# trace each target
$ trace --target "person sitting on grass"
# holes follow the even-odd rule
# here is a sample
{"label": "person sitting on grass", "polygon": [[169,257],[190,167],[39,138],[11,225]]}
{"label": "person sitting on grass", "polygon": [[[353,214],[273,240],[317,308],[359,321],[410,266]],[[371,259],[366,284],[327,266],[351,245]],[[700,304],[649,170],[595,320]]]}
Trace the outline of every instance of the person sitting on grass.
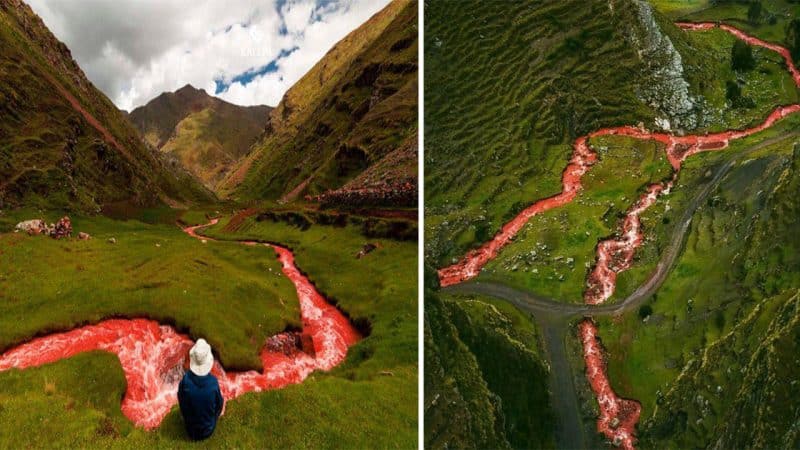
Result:
{"label": "person sitting on grass", "polygon": [[190,370],[186,372],[178,387],[178,397],[180,409],[188,435],[194,440],[202,440],[211,436],[215,429],[217,421],[222,411],[224,403],[217,378],[210,373],[214,361],[210,345],[203,339],[199,339],[189,352],[190,360],[189,364]]}

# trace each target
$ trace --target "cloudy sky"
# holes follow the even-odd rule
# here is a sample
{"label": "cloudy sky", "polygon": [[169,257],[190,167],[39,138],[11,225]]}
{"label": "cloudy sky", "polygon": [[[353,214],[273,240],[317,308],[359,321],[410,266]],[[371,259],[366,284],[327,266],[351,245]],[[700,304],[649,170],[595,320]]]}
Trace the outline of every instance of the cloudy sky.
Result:
{"label": "cloudy sky", "polygon": [[275,107],[286,90],[316,63],[337,42],[385,6],[390,0],[53,0],[26,0],[57,37],[66,43],[89,78],[122,109],[129,110],[144,104],[162,92],[176,90],[188,83],[211,94],[240,105],[268,104]]}

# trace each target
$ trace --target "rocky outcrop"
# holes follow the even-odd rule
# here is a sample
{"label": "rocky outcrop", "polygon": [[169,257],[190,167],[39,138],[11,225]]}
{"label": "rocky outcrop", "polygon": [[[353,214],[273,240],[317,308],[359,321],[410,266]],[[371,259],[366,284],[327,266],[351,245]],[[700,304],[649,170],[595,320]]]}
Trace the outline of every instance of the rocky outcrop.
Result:
{"label": "rocky outcrop", "polygon": [[366,243],[362,248],[356,255],[356,259],[360,259],[364,257],[368,254],[377,249],[381,247],[380,243]]}
{"label": "rocky outcrop", "polygon": [[[64,216],[56,223],[47,224],[43,219],[34,219],[21,222],[16,225],[15,232],[25,232],[32,236],[41,235],[46,235],[56,239],[61,239],[71,237],[72,231],[71,221],[68,216]],[[83,235],[89,236],[85,233],[79,233]]]}
{"label": "rocky outcrop", "polygon": [[698,127],[698,102],[691,95],[689,91],[690,86],[685,76],[682,58],[668,35],[664,33],[656,19],[652,6],[647,1],[637,0],[633,3],[636,10],[636,16],[640,26],[631,27],[626,37],[637,52],[645,68],[641,76],[638,95],[643,102],[655,109],[658,115],[655,121],[656,125],[664,130],[693,129]]}
{"label": "rocky outcrop", "polygon": [[18,223],[15,228],[15,232],[26,232],[30,235],[37,235],[41,234],[47,228],[47,224],[43,220],[39,219],[32,219],[34,220],[29,220]]}
{"label": "rocky outcrop", "polygon": [[382,158],[348,183],[337,189],[328,191],[316,196],[308,196],[306,200],[318,202],[322,208],[337,207],[349,208],[382,206],[399,207],[416,207],[418,194],[416,169],[417,163],[417,134],[415,133],[406,139],[394,150]]}
{"label": "rocky outcrop", "polygon": [[417,187],[414,179],[398,185],[388,185],[371,187],[356,189],[340,189],[327,192],[315,197],[308,197],[307,200],[319,202],[322,207],[354,207],[377,206],[411,207],[416,206],[417,198]]}

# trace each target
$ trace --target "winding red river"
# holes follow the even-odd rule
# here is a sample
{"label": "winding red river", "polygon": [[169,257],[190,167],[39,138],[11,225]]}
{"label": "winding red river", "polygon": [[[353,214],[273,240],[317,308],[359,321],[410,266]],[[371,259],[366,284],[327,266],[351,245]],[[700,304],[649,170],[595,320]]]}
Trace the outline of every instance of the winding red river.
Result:
{"label": "winding red river", "polygon": [[[571,202],[581,188],[581,178],[597,160],[597,155],[588,144],[588,139],[600,136],[620,135],[645,140],[655,140],[664,144],[667,156],[674,170],[672,178],[666,182],[652,184],[627,212],[619,236],[598,242],[596,262],[588,277],[584,298],[585,303],[595,305],[603,303],[614,294],[617,274],[630,268],[636,250],[643,241],[640,216],[660,195],[669,193],[685,159],[697,153],[724,149],[734,140],[743,138],[765,130],[789,115],[800,112],[800,104],[776,107],[762,123],[752,128],[701,135],[677,136],[665,133],[658,133],[631,126],[604,128],[577,139],[573,145],[572,158],[562,174],[562,192],[535,202],[502,227],[499,233],[480,247],[469,252],[455,264],[438,270],[441,287],[453,285],[476,277],[487,263],[497,256],[501,248],[508,244],[533,216]],[[641,411],[640,404],[634,400],[624,399],[616,395],[607,376],[603,348],[597,336],[597,326],[590,318],[579,323],[579,337],[583,346],[587,379],[597,399],[600,412],[597,422],[597,430],[608,438],[614,445],[630,450],[635,449],[635,430]],[[700,31],[719,28],[752,45],[775,51],[783,57],[796,85],[800,88],[800,73],[793,63],[788,49],[753,37],[729,25],[714,23],[692,23],[678,22],[677,26],[685,30]]]}
{"label": "winding red river", "polygon": [[[128,384],[122,403],[122,412],[134,423],[147,429],[156,428],[177,402],[177,387],[183,375],[188,352],[195,342],[171,327],[146,319],[113,319],[61,333],[57,333],[35,339],[12,349],[0,355],[0,371],[16,368],[23,369],[54,362],[86,351],[101,350],[117,354]],[[302,334],[313,342],[313,351],[307,353],[296,348],[296,336],[290,333],[282,333],[268,339],[260,354],[264,371],[227,372],[216,360],[212,372],[218,377],[223,397],[228,401],[245,393],[274,389],[301,382],[314,370],[329,370],[343,361],[350,346],[360,340],[361,336],[341,312],[326,301],[313,285],[295,266],[293,254],[287,248],[245,240],[244,245],[264,245],[274,250],[282,265],[282,271],[294,284],[297,292],[303,326]],[[214,219],[209,224],[184,228],[185,233],[199,239],[211,239],[197,235],[196,229],[216,224],[219,219]]]}

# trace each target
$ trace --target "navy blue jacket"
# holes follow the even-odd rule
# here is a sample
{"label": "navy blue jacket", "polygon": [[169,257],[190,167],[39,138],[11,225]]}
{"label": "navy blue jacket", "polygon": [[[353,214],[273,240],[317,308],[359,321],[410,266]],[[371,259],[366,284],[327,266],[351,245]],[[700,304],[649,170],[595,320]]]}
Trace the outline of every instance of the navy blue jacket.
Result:
{"label": "navy blue jacket", "polygon": [[205,439],[212,435],[216,426],[217,420],[222,411],[224,403],[216,377],[210,374],[203,376],[199,376],[188,370],[180,383],[178,389],[178,396],[181,413],[183,417],[187,432],[192,439],[197,440]]}

